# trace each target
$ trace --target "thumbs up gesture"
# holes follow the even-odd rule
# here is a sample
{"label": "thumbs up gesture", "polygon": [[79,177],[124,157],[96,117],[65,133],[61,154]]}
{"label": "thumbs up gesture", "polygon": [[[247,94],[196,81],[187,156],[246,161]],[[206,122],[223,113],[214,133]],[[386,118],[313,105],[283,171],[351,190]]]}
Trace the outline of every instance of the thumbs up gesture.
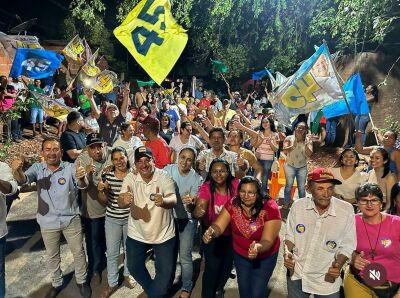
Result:
{"label": "thumbs up gesture", "polygon": [[161,193],[160,194],[160,190],[159,187],[156,187],[156,194],[154,196],[154,202],[157,207],[162,207],[164,200],[163,202],[163,197]]}
{"label": "thumbs up gesture", "polygon": [[295,266],[295,262],[293,258],[293,254],[290,252],[285,252],[284,255],[284,265],[289,271],[291,276],[292,274],[293,276]]}
{"label": "thumbs up gesture", "polygon": [[364,251],[359,252],[361,253],[354,252],[352,258],[352,263],[355,268],[361,271],[362,270],[363,270],[365,266],[369,264],[370,262],[366,259],[363,257],[365,256]]}
{"label": "thumbs up gesture", "polygon": [[242,168],[245,164],[244,160],[239,153],[238,155],[237,153],[237,166],[240,168]]}
{"label": "thumbs up gesture", "polygon": [[250,246],[248,252],[248,258],[251,259],[255,259],[257,257],[259,250],[263,246],[259,243],[255,243],[257,242],[253,241]]}
{"label": "thumbs up gesture", "polygon": [[127,192],[119,194],[118,202],[118,206],[121,208],[125,208],[129,207],[134,200],[133,192],[131,188],[132,187],[128,185],[127,188]]}
{"label": "thumbs up gesture", "polygon": [[96,168],[97,167],[93,164],[93,160],[94,159],[90,158],[89,163],[86,167],[86,172],[90,175],[91,175],[95,172]]}
{"label": "thumbs up gesture", "polygon": [[109,187],[109,185],[107,181],[103,182],[103,181],[104,180],[100,179],[97,187],[98,189],[98,191],[103,192],[103,191],[108,189]]}
{"label": "thumbs up gesture", "polygon": [[22,171],[22,168],[25,161],[25,157],[24,155],[20,155],[20,158],[12,161],[11,166],[12,170],[15,171]]}
{"label": "thumbs up gesture", "polygon": [[85,178],[86,174],[86,173],[85,169],[81,166],[80,160],[76,161],[76,167],[75,171],[76,177],[77,179],[81,179]]}
{"label": "thumbs up gesture", "polygon": [[329,268],[327,273],[325,276],[325,281],[327,282],[334,283],[336,279],[340,276],[341,267],[337,261],[335,260],[334,260]]}
{"label": "thumbs up gesture", "polygon": [[208,244],[212,239],[215,233],[214,229],[211,227],[209,227],[205,232],[203,235],[202,239],[205,244]]}

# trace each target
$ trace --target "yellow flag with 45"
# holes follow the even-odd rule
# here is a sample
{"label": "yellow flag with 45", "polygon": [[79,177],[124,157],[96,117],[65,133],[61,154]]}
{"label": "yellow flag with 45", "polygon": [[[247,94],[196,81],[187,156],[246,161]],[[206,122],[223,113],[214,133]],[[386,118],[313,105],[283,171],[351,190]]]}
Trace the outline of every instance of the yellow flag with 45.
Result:
{"label": "yellow flag with 45", "polygon": [[188,39],[185,29],[176,22],[172,15],[171,6],[169,0],[141,0],[128,15],[122,24],[118,27],[114,29],[114,34],[119,41],[124,45],[136,60],[155,82],[160,85],[175,64],[184,49]]}

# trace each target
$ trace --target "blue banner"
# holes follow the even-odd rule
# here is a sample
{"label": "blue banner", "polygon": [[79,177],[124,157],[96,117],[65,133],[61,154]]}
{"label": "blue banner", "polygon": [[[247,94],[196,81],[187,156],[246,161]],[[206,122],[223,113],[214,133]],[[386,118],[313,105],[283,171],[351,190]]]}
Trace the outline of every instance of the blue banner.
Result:
{"label": "blue banner", "polygon": [[9,76],[16,78],[22,75],[35,79],[39,79],[47,77],[52,76],[55,71],[60,67],[61,63],[64,58],[62,55],[49,50],[35,49],[19,48],[16,52],[11,70]]}
{"label": "blue banner", "polygon": [[261,80],[261,79],[269,74],[269,71],[266,69],[252,73],[252,80]]}
{"label": "blue banner", "polygon": [[[363,87],[360,75],[356,73],[347,80],[343,86],[350,109],[352,113],[356,115],[361,114],[369,114],[369,109]],[[334,117],[348,114],[349,112],[344,99],[333,102],[334,103],[323,108],[323,112],[326,118],[330,118]]]}

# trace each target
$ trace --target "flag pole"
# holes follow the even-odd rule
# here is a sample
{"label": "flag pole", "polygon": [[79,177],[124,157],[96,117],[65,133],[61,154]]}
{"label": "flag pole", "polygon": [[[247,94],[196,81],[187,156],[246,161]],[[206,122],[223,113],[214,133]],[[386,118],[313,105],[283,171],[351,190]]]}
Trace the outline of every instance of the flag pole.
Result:
{"label": "flag pole", "polygon": [[355,127],[355,123],[354,118],[349,105],[345,92],[343,86],[344,83],[343,80],[340,75],[339,75],[334,63],[331,58],[328,45],[327,44],[325,40],[323,40],[323,43],[326,47],[328,51],[329,57],[330,62],[334,71],[336,77],[341,79],[342,82],[339,85],[341,89],[345,103],[349,113],[349,117],[351,117],[351,121],[354,127]]}
{"label": "flag pole", "polygon": [[[372,119],[371,113],[369,111],[368,115],[372,126],[372,128],[376,128]],[[373,131],[375,138],[375,139],[377,143],[377,145],[379,145],[379,141],[376,133],[373,129]]]}

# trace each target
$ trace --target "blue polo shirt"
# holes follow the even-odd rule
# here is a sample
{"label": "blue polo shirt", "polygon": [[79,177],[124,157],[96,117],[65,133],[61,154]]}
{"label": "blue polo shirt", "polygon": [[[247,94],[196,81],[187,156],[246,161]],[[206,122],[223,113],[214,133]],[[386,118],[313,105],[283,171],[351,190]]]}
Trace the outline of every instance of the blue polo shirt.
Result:
{"label": "blue polo shirt", "polygon": [[78,204],[78,189],[75,174],[75,164],[64,162],[60,162],[60,166],[57,170],[52,171],[47,168],[47,163],[34,163],[25,173],[28,183],[36,182],[37,186],[38,202],[37,221],[42,229],[59,229],[68,226],[72,219],[76,216],[80,215],[80,210]]}

